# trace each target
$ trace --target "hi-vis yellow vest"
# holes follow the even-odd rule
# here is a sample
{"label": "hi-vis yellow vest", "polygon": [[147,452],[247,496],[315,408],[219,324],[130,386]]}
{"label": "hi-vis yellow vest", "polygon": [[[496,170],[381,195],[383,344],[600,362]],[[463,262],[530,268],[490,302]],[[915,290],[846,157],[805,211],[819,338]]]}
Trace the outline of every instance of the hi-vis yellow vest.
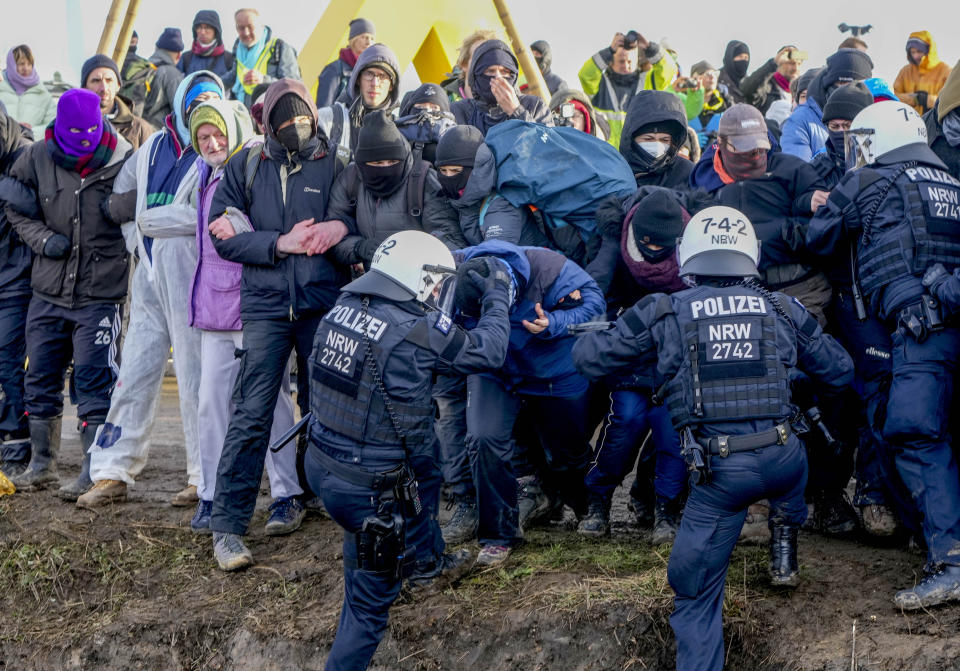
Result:
{"label": "hi-vis yellow vest", "polygon": [[[238,81],[243,82],[246,72],[251,69],[258,71],[262,74],[267,75],[267,67],[274,54],[278,38],[272,38],[265,46],[253,68],[247,68],[239,58],[236,59],[237,77]],[[255,85],[242,84],[246,95],[252,95]]]}

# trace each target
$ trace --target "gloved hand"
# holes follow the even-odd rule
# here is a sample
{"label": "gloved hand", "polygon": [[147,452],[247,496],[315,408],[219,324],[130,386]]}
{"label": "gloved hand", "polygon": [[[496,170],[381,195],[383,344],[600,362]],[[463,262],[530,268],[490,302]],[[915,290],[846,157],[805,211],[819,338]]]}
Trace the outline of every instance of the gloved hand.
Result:
{"label": "gloved hand", "polygon": [[915,97],[917,104],[921,106],[924,110],[928,110],[928,92],[924,91],[915,91]]}
{"label": "gloved hand", "polygon": [[61,259],[67,256],[70,250],[71,242],[66,236],[58,233],[53,233],[47,240],[44,245],[43,252],[44,256],[54,259]]}
{"label": "gloved hand", "polygon": [[369,265],[373,258],[373,256],[379,246],[379,243],[372,239],[362,239],[357,245],[355,249],[358,256]]}
{"label": "gloved hand", "polygon": [[922,281],[923,286],[928,288],[931,292],[935,294],[938,287],[944,282],[952,276],[941,263],[936,263],[928,268],[924,274]]}
{"label": "gloved hand", "polygon": [[100,202],[100,210],[105,220],[110,223],[115,223],[110,209],[110,199],[112,194],[107,194]]}
{"label": "gloved hand", "polygon": [[460,312],[468,316],[479,317],[482,313],[482,307],[486,300],[496,295],[504,296],[509,304],[512,291],[512,279],[503,262],[495,258],[487,256],[478,256],[460,264],[457,270],[457,283],[454,295],[455,304]]}

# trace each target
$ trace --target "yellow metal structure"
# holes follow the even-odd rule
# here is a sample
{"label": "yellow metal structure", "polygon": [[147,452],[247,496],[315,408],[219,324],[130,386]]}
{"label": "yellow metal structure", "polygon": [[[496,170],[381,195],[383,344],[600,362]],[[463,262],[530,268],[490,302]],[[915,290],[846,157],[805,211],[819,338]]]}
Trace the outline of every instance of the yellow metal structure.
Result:
{"label": "yellow metal structure", "polygon": [[318,76],[323,67],[338,58],[339,50],[347,45],[349,21],[361,16],[374,22],[377,32],[377,41],[389,45],[398,58],[402,74],[412,62],[421,81],[440,83],[456,61],[457,49],[465,36],[477,29],[491,29],[503,36],[503,28],[493,3],[488,0],[419,0],[413,3],[398,3],[394,0],[332,0],[328,6],[301,51],[299,61],[304,81],[315,91]]}

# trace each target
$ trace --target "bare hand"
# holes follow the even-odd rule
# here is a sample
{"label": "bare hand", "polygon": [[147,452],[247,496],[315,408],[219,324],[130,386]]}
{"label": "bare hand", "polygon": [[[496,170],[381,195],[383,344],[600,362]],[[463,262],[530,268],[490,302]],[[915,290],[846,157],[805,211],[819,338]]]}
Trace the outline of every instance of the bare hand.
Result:
{"label": "bare hand", "polygon": [[617,32],[613,37],[610,46],[611,50],[615,52],[618,48],[622,47],[625,39],[625,35],[621,32]]}
{"label": "bare hand", "polygon": [[531,322],[527,320],[522,321],[523,326],[532,334],[538,334],[549,328],[549,319],[542,309],[541,304],[537,302],[535,308],[538,318]]}
{"label": "bare hand", "polygon": [[512,85],[505,79],[494,77],[490,83],[490,87],[500,109],[507,115],[512,115],[520,105],[518,97]]}
{"label": "bare hand", "polygon": [[314,224],[314,218],[301,221],[294,225],[290,232],[279,236],[276,243],[276,247],[277,251],[285,254],[304,254],[308,251],[306,245],[312,234],[311,228]]}
{"label": "bare hand", "polygon": [[816,190],[811,197],[811,211],[814,212],[821,206],[826,204],[830,191]]}
{"label": "bare hand", "polygon": [[208,228],[211,234],[219,240],[226,240],[234,237],[236,233],[232,225],[226,216],[221,216],[215,220],[210,222]]}
{"label": "bare hand", "polygon": [[250,86],[255,86],[259,84],[263,81],[263,74],[257,70],[251,69],[245,73],[243,81],[244,84]]}
{"label": "bare hand", "polygon": [[323,254],[335,245],[339,243],[347,234],[348,230],[345,224],[339,220],[333,220],[315,223],[311,228],[309,237],[306,243],[307,255]]}
{"label": "bare hand", "polygon": [[645,37],[638,33],[637,40],[637,45],[638,49],[642,52],[649,47],[650,43]]}

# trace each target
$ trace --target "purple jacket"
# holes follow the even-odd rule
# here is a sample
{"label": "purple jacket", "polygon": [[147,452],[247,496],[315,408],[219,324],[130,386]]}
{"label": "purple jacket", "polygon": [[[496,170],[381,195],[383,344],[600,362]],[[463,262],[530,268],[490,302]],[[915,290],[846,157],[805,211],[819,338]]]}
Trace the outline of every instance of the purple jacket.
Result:
{"label": "purple jacket", "polygon": [[189,311],[189,326],[205,330],[224,331],[241,331],[240,309],[242,264],[224,260],[217,254],[208,231],[207,222],[215,191],[223,174],[222,170],[211,180],[212,168],[198,158],[200,182],[196,236],[198,253],[198,260],[192,284]]}

